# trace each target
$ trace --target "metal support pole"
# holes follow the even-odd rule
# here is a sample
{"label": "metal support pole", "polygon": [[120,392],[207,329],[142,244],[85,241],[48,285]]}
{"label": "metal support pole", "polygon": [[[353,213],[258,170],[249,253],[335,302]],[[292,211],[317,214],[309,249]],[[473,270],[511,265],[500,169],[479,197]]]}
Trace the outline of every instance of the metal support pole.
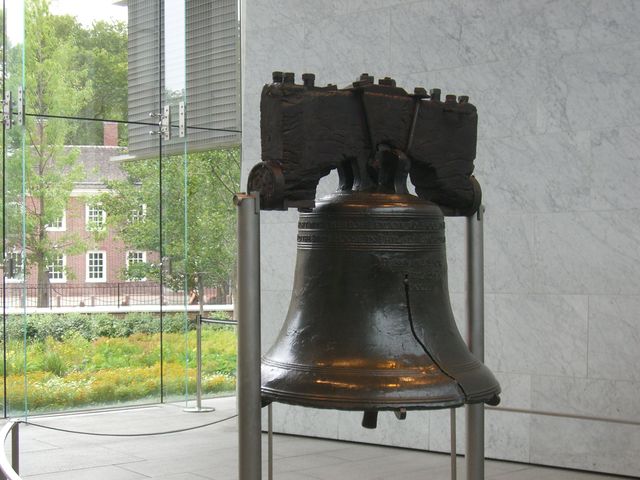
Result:
{"label": "metal support pole", "polygon": [[196,401],[197,409],[200,410],[202,406],[201,398],[202,394],[202,384],[201,380],[202,376],[202,340],[201,342],[202,328],[201,315],[197,315],[196,326],[196,344],[197,366],[196,391]]}
{"label": "metal support pole", "polygon": [[271,402],[268,406],[268,480],[273,480],[273,409],[273,405]]}
{"label": "metal support pole", "polygon": [[456,409],[451,407],[450,412],[450,428],[451,432],[450,436],[451,448],[451,480],[457,480],[457,445],[456,438],[457,440],[456,421]]}
{"label": "metal support pole", "polygon": [[11,461],[13,470],[19,475],[19,455],[19,423],[15,422],[11,431],[12,433],[11,437],[12,451],[11,455],[12,459]]}
{"label": "metal support pole", "polygon": [[239,443],[239,480],[260,480],[262,463],[261,450],[261,422],[260,359],[260,216],[259,195],[255,193],[248,194],[237,194],[234,201],[238,209],[238,270],[237,307],[238,333],[237,388]]}
{"label": "metal support pole", "polygon": [[202,315],[198,314],[196,318],[196,360],[197,364],[196,391],[196,407],[186,408],[183,410],[186,412],[196,413],[203,412],[210,412],[216,410],[212,407],[202,407],[202,333]]}
{"label": "metal support pole", "polygon": [[[478,360],[484,361],[484,267],[483,224],[484,206],[481,205],[477,213],[467,218],[467,236],[466,240],[467,252],[467,310],[468,344],[470,350]],[[466,470],[467,480],[484,480],[484,404],[466,405]]]}

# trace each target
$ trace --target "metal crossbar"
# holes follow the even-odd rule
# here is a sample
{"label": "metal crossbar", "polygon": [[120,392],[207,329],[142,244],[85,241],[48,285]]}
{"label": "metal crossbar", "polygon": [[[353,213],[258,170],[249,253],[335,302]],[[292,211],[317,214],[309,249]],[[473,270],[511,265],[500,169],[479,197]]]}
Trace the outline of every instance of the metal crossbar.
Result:
{"label": "metal crossbar", "polygon": [[202,402],[202,323],[229,325],[236,325],[238,324],[237,320],[229,320],[214,318],[204,317],[200,313],[196,318],[196,359],[197,363],[196,386],[196,407],[185,408],[185,411],[190,412],[207,412],[213,410],[211,407],[203,407]]}
{"label": "metal crossbar", "polygon": [[237,325],[239,321],[235,320],[225,320],[221,319],[204,317],[200,317],[200,321],[203,323],[221,324],[228,325]]}

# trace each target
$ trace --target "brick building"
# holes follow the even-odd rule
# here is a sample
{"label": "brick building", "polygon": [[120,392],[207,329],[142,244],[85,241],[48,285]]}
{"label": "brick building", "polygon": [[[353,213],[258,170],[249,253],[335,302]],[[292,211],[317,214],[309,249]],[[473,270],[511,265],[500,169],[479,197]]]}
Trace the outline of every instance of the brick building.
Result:
{"label": "brick building", "polygon": [[[158,256],[157,252],[129,250],[116,236],[114,232],[108,229],[96,240],[95,230],[104,230],[107,213],[91,199],[107,191],[104,180],[124,179],[124,174],[114,159],[127,151],[117,145],[117,123],[104,122],[104,146],[78,146],[68,147],[79,150],[78,162],[83,165],[85,173],[84,180],[75,184],[62,217],[47,228],[47,234],[52,240],[72,233],[78,236],[87,247],[85,252],[72,255],[60,254],[49,266],[49,281],[52,286],[63,284],[75,287],[96,287],[102,284],[115,284],[127,281],[124,274],[128,265],[135,262],[146,262],[157,261]],[[35,266],[28,267],[26,279],[21,271],[21,253],[14,248],[14,252],[9,254],[12,260],[12,269],[6,269],[5,279],[7,283],[24,283],[35,288],[38,279]],[[134,221],[144,221],[145,206],[134,206],[132,210],[139,207],[138,214]],[[152,284],[144,279],[139,279],[136,283]]]}

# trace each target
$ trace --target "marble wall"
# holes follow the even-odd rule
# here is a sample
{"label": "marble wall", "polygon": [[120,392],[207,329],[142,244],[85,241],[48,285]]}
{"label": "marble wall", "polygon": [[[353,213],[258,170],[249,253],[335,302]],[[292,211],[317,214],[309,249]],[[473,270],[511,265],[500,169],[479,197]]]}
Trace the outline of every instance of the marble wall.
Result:
{"label": "marble wall", "polygon": [[[640,1],[624,0],[243,0],[243,173],[259,160],[259,96],[262,85],[270,80],[272,70],[316,73],[318,83],[344,86],[361,73],[394,77],[402,87],[441,87],[444,93],[468,94],[480,113],[476,172],[485,194],[486,294],[486,362],[501,380],[504,392],[502,406],[487,412],[487,457],[640,476],[640,94]],[[384,413],[375,432],[361,429],[358,414],[277,406],[274,410],[277,431],[445,451],[449,448],[448,412],[411,413],[404,423]],[[270,345],[287,311],[295,258],[296,212],[263,214],[262,257],[263,346]],[[460,326],[464,329],[464,219],[447,219],[448,255],[453,306]],[[460,451],[463,447],[464,416],[459,411]],[[325,190],[333,189],[334,178],[322,183]]]}

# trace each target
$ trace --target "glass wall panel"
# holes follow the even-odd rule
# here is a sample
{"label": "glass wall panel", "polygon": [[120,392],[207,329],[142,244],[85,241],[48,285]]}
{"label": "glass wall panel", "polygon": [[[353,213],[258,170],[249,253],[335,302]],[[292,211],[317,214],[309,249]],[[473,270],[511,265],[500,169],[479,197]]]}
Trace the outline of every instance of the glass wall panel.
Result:
{"label": "glass wall panel", "polygon": [[[129,154],[135,158],[157,155],[155,140],[148,133],[158,125],[161,107],[160,44],[161,0],[94,0],[87,2],[64,0],[26,0],[27,71],[26,82],[29,93],[25,96],[27,113],[32,115],[86,119],[110,120],[117,123],[115,134],[118,142],[129,144]],[[93,145],[101,141],[104,133],[99,124],[86,123],[74,133],[73,143]]]}
{"label": "glass wall panel", "polygon": [[[189,217],[190,251],[190,262],[202,272],[200,277],[203,292],[201,297],[205,317],[218,320],[233,320],[233,289],[236,265],[236,209],[233,203],[233,194],[239,191],[240,153],[238,146],[217,147],[189,154],[189,172],[190,210],[194,213]],[[236,327],[212,323],[204,323],[202,334],[202,392],[205,397],[223,394],[233,394],[235,390],[237,348]],[[195,345],[192,335],[190,345]]]}
{"label": "glass wall panel", "polygon": [[[3,126],[2,147],[3,334],[2,338],[4,414],[14,416],[45,412],[194,398],[196,381],[195,316],[231,319],[235,262],[235,211],[231,196],[238,190],[239,152],[237,6],[235,1],[208,2],[172,0],[96,0],[88,3],[68,0],[14,0],[2,2],[3,25],[2,58],[3,95],[12,92],[12,125]],[[203,394],[231,393],[235,386],[235,327],[206,324],[203,331]],[[19,99],[24,99],[24,122],[19,122]]]}
{"label": "glass wall panel", "polygon": [[192,274],[187,261],[189,253],[188,236],[188,218],[189,214],[187,185],[188,177],[187,136],[179,129],[181,109],[185,109],[187,98],[185,60],[185,2],[178,0],[163,0],[162,45],[162,82],[164,113],[170,116],[168,130],[161,138],[162,190],[163,205],[162,238],[162,247],[163,255],[171,265],[171,271],[165,271],[164,281],[167,287],[173,291],[182,293],[182,330],[180,336],[168,334],[164,337],[163,350],[164,365],[163,378],[167,399],[185,398],[189,391],[188,371],[189,365],[195,362],[187,347],[188,333],[190,327],[188,305],[193,294],[191,278]]}
{"label": "glass wall panel", "polygon": [[[25,71],[24,62],[24,3],[20,1],[4,3],[3,20],[6,27],[4,32],[3,69],[3,99],[11,104],[11,109],[3,127],[3,195],[2,199],[4,272],[3,277],[3,350],[4,358],[3,367],[4,409],[5,415],[19,415],[25,411],[25,397],[27,390],[26,375],[29,368],[26,355],[26,296],[25,273],[26,253],[25,248],[26,216],[26,186],[24,180],[25,156],[25,131],[21,124],[18,106],[19,102],[19,92],[23,88]],[[16,308],[11,316],[5,298],[6,288],[11,288],[15,293]],[[12,93],[11,99],[5,95]]]}
{"label": "glass wall panel", "polygon": [[[129,8],[126,2],[115,2],[108,0],[94,0],[87,2],[64,0],[27,0],[25,4],[25,32],[27,39],[27,88],[33,90],[40,86],[39,95],[29,95],[26,100],[27,112],[33,114],[105,120],[128,120],[129,27]],[[142,43],[148,50],[141,54],[147,57],[157,57],[157,33],[142,41],[135,30],[140,25],[134,21],[131,53],[134,61],[139,57],[139,47]],[[102,132],[86,131],[91,125],[84,125],[85,129],[76,132],[76,144],[95,144]],[[157,92],[157,74],[147,71],[145,76],[139,76],[134,79],[142,83],[151,83]],[[157,103],[157,93],[154,99],[145,99],[145,106]],[[153,15],[153,9],[148,9],[147,15]],[[150,1],[148,6],[158,2]],[[154,89],[144,88],[150,92]]]}
{"label": "glass wall panel", "polygon": [[[168,364],[177,362],[177,343],[170,343],[169,334],[165,335],[165,381],[167,398],[174,400],[181,396],[193,399],[196,392],[197,355],[196,346],[196,317],[201,314],[205,319],[222,320],[233,320],[233,291],[236,251],[236,214],[232,195],[238,191],[240,165],[239,146],[214,147],[209,150],[181,155],[165,155],[162,160],[163,192],[163,256],[171,265],[164,275],[165,292],[183,291],[184,295],[185,331],[182,347],[183,370]],[[230,393],[235,389],[236,343],[235,327],[205,322],[202,333],[202,391],[204,395]]]}
{"label": "glass wall panel", "polygon": [[[20,271],[19,283],[6,283],[4,296],[10,338],[17,336],[20,316],[26,351],[26,408],[31,413],[160,400],[160,287],[158,282],[160,263],[157,228],[153,230],[151,218],[158,218],[158,190],[152,186],[150,193],[141,190],[139,176],[158,177],[157,160],[132,162],[128,159],[126,145],[73,145],[74,132],[84,127],[85,121],[27,115],[24,130],[27,142],[22,155],[24,185],[22,235],[25,267]],[[19,378],[9,371],[7,385],[16,385]],[[105,130],[114,127],[111,122],[98,122]],[[16,397],[25,396],[16,389]]]}
{"label": "glass wall panel", "polygon": [[[149,13],[157,26],[159,15],[159,1],[133,2],[131,10],[138,13],[134,18],[133,40],[129,38],[127,2],[74,2],[63,0],[12,1],[5,11],[8,27],[4,41],[3,92],[12,92],[16,106],[21,85],[25,106],[25,125],[3,129],[7,147],[3,149],[3,251],[11,266],[3,276],[4,378],[8,415],[162,400],[161,323],[158,163],[159,146],[158,127],[160,105],[159,32],[148,26]],[[156,180],[151,192],[141,192],[138,177],[145,174]],[[147,152],[143,157],[129,143],[130,132],[134,130]],[[129,105],[133,105],[140,120],[127,125]],[[144,202],[145,196],[153,196],[154,201]]]}

